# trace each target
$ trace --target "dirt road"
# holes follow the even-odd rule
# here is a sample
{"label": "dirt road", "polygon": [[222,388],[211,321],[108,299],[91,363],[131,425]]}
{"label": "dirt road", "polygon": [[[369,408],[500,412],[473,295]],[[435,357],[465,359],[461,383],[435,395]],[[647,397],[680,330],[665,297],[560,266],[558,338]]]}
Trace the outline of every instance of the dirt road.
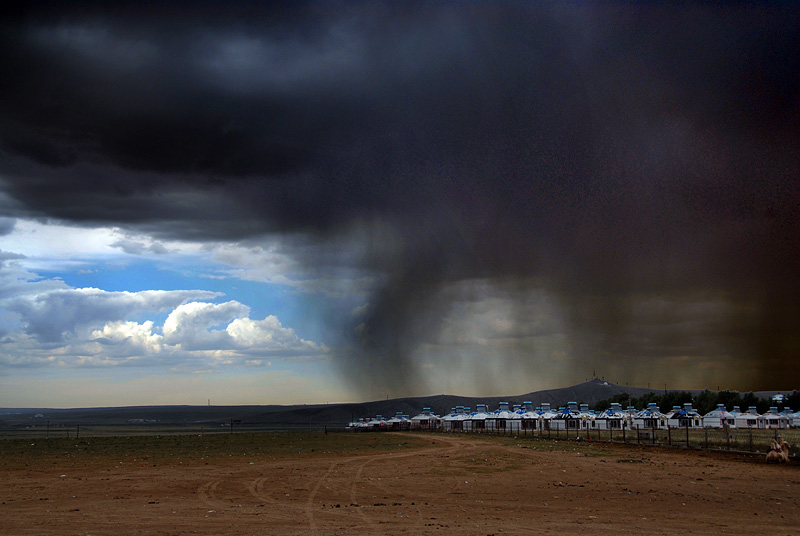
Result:
{"label": "dirt road", "polygon": [[82,465],[54,463],[4,469],[0,483],[0,534],[160,535],[187,534],[274,535],[351,535],[628,534],[800,534],[800,468],[796,465],[767,465],[760,459],[688,451],[572,443],[550,444],[543,441],[497,442],[464,435],[433,435],[424,449],[353,456],[344,455],[272,459],[232,457],[160,464],[96,460]]}

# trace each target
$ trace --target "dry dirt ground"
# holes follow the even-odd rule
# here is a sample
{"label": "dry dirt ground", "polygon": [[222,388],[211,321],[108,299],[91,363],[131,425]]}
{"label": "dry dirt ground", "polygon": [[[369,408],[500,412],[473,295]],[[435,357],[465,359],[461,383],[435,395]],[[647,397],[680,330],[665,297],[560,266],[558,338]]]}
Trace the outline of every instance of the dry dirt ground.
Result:
{"label": "dry dirt ground", "polygon": [[310,457],[202,459],[158,464],[92,459],[84,463],[51,462],[2,468],[0,487],[0,533],[5,534],[124,535],[209,534],[244,535],[351,535],[648,534],[800,534],[800,468],[797,464],[768,465],[759,457],[627,446],[483,438],[465,435],[424,435],[422,448],[358,455],[322,455]]}

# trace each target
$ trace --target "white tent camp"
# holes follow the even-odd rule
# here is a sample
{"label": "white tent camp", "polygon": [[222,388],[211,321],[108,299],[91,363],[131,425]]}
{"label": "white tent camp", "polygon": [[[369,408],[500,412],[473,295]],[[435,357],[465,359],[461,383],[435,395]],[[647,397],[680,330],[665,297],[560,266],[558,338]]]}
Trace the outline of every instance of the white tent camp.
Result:
{"label": "white tent camp", "polygon": [[512,425],[509,427],[511,431],[518,431],[522,430],[522,420],[526,412],[522,405],[514,405],[513,411],[509,423]]}
{"label": "white tent camp", "polygon": [[531,401],[524,401],[522,408],[524,411],[521,416],[521,423],[523,431],[533,430],[537,430],[539,421],[540,408],[534,408]]}
{"label": "white tent camp", "polygon": [[606,410],[595,416],[594,421],[594,428],[601,430],[619,430],[623,428],[623,425],[627,423],[626,416],[619,403],[611,403],[610,407]]}
{"label": "white tent camp", "polygon": [[561,408],[557,415],[550,422],[552,429],[559,430],[580,430],[583,419],[577,404],[579,403],[570,401],[566,408]]}
{"label": "white tent camp", "polygon": [[787,426],[788,427],[792,427],[795,413],[788,407],[779,413],[782,415],[786,418]]}
{"label": "white tent camp", "polygon": [[586,430],[590,430],[595,428],[594,421],[597,415],[594,411],[590,410],[588,404],[581,404],[579,408],[579,414],[581,418],[581,427]]}
{"label": "white tent camp", "polygon": [[633,419],[632,424],[633,428],[646,429],[663,429],[667,427],[668,420],[666,415],[659,410],[657,403],[651,401],[646,408],[637,413]]}
{"label": "white tent camp", "polygon": [[402,412],[397,412],[396,415],[386,421],[387,426],[392,430],[406,430],[410,428],[411,422]]}
{"label": "white tent camp", "polygon": [[439,428],[440,417],[432,413],[430,408],[426,407],[422,411],[421,413],[411,418],[411,425],[413,429],[430,430],[434,430]]}
{"label": "white tent camp", "polygon": [[798,411],[792,414],[790,419],[789,424],[792,427],[800,427],[800,410],[798,410]]}
{"label": "white tent camp", "polygon": [[470,413],[464,424],[464,429],[471,431],[481,432],[486,430],[486,420],[489,415],[487,407],[485,404],[478,404],[476,407],[476,411]]}
{"label": "white tent camp", "polygon": [[717,404],[716,408],[703,416],[703,427],[710,428],[716,428],[735,427],[735,416],[728,412],[724,404]]}
{"label": "white tent camp", "polygon": [[558,411],[551,409],[550,403],[542,403],[541,408],[537,413],[539,414],[539,418],[540,430],[546,430],[553,429],[553,422],[557,415],[558,415]]}
{"label": "white tent camp", "polygon": [[366,426],[367,429],[377,430],[381,430],[386,429],[386,420],[380,415],[376,415],[376,417],[367,421]]}
{"label": "white tent camp", "polygon": [[760,417],[755,406],[750,406],[748,411],[742,413],[735,417],[735,428],[760,428]]}
{"label": "white tent camp", "polygon": [[788,428],[788,417],[780,414],[777,407],[771,407],[769,412],[762,414],[759,418],[759,427],[764,428],[771,429],[775,428],[780,429]]}
{"label": "white tent camp", "polygon": [[672,411],[667,414],[669,428],[702,428],[702,418],[697,411],[692,408],[692,402],[687,402],[682,406],[674,406]]}
{"label": "white tent camp", "polygon": [[509,409],[509,402],[500,402],[498,410],[496,410],[488,415],[486,419],[486,429],[489,431],[498,431],[496,432],[519,430],[521,426],[521,418]]}
{"label": "white tent camp", "polygon": [[467,416],[465,412],[464,406],[458,406],[442,418],[442,429],[446,431],[463,431],[463,423]]}
{"label": "white tent camp", "polygon": [[355,418],[345,426],[346,431],[363,431],[369,428],[368,423],[368,419],[362,418]]}

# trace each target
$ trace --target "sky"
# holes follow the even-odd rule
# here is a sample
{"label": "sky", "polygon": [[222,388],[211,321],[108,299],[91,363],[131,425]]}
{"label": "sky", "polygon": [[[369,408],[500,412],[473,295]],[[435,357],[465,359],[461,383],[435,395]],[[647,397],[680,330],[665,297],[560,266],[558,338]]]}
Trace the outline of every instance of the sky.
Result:
{"label": "sky", "polygon": [[800,387],[800,9],[793,2],[747,3],[513,2],[365,2],[31,3],[4,9],[0,21],[0,280],[0,407],[63,407],[156,404],[276,404],[345,402],[443,393],[494,397],[569,385],[597,376],[621,384],[689,389],[786,390]]}

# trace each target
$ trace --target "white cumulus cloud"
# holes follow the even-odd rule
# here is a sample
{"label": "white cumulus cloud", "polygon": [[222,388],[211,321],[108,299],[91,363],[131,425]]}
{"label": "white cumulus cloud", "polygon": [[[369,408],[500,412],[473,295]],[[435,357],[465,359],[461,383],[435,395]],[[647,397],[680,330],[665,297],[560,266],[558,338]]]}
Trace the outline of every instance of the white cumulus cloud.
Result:
{"label": "white cumulus cloud", "polygon": [[135,314],[143,312],[155,312],[167,310],[191,299],[207,299],[216,297],[220,293],[198,290],[186,290],[174,291],[152,290],[133,292],[110,292],[95,288],[63,288],[38,294],[18,296],[7,301],[6,307],[19,315],[25,332],[44,342],[56,342],[65,340],[77,335],[83,329],[90,329],[110,322],[124,320]]}

